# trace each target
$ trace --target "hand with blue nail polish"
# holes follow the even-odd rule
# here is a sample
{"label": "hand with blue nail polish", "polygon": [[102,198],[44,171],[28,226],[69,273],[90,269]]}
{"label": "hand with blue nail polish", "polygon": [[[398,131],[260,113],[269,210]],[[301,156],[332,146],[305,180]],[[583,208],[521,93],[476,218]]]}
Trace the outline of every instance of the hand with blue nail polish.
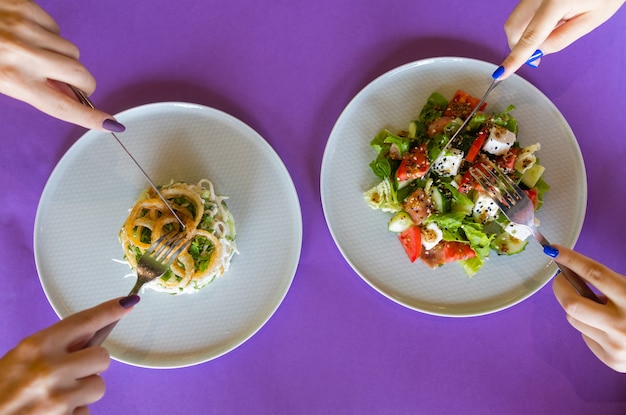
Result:
{"label": "hand with blue nail polish", "polygon": [[[501,64],[505,70],[500,79],[504,79],[518,70],[536,51],[542,51],[540,55],[553,53],[561,50],[602,24],[617,12],[626,0],[521,0],[510,15],[504,25],[504,29],[507,36],[511,51],[509,55]],[[540,56],[528,63],[532,66],[538,66]]]}
{"label": "hand with blue nail polish", "polygon": [[91,73],[78,61],[79,51],[74,44],[60,36],[58,26],[55,20],[35,3],[31,1],[0,0],[0,84],[0,93],[27,103],[56,118],[92,129],[105,130],[104,120],[114,120],[111,115],[101,111],[88,108],[81,104],[67,85],[71,84],[90,94],[95,90],[95,81]]}
{"label": "hand with blue nail polish", "polygon": [[619,372],[626,373],[626,277],[591,259],[566,247],[557,245],[544,249],[544,252],[560,264],[565,266],[575,272],[602,293],[604,304],[600,304],[580,296],[564,276],[560,274],[556,276],[553,282],[553,289],[555,296],[565,311],[569,323],[582,334],[583,339],[591,351],[606,365]]}
{"label": "hand with blue nail polish", "polygon": [[97,330],[127,315],[138,301],[140,297],[130,296],[109,301],[92,308],[70,316],[55,324],[22,340],[19,344],[0,359],[0,415],[27,414],[33,415],[80,414],[89,414],[88,405],[99,400],[104,394],[105,386],[100,374],[107,369],[110,363],[109,353],[102,346],[83,348]]}

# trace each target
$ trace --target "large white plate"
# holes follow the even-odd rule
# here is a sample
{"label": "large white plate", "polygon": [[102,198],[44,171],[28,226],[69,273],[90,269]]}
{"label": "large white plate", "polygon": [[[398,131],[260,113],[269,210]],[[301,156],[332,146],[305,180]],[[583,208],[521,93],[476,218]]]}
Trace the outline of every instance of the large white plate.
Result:
{"label": "large white plate", "polygon": [[[470,280],[455,263],[433,271],[419,262],[410,264],[395,235],[387,231],[388,214],[370,209],[364,201],[363,192],[378,182],[368,165],[376,155],[368,143],[383,126],[393,130],[406,129],[409,121],[417,117],[428,96],[435,90],[450,98],[457,89],[462,89],[477,97],[481,97],[489,85],[496,66],[482,61],[452,57],[427,59],[404,65],[381,76],[369,84],[348,104],[333,128],[324,155],[321,173],[321,194],[325,218],[337,246],[352,268],[368,283],[385,296],[409,308],[436,315],[461,317],[487,314],[512,306],[533,294],[548,282],[557,270],[533,240],[522,254],[510,257],[499,257],[493,254],[482,270]],[[503,111],[510,103],[516,106],[514,114],[519,123],[519,141],[523,144],[541,143],[542,148],[538,156],[547,169],[544,176],[552,189],[546,194],[544,207],[538,213],[542,231],[551,242],[573,246],[581,230],[586,207],[586,175],[581,154],[574,135],[561,113],[540,91],[516,74],[499,85],[488,98],[488,111]]]}
{"label": "large white plate", "polygon": [[[167,368],[189,366],[221,356],[244,342],[260,329],[279,306],[292,282],[300,255],[302,232],[300,206],[293,183],[281,160],[267,142],[247,125],[227,114],[204,106],[182,103],[157,103],[133,108],[116,116],[128,128],[119,137],[156,183],[165,183],[172,179],[195,182],[203,178],[212,180],[218,193],[230,196],[227,202],[236,222],[238,254],[233,259],[230,270],[220,279],[195,294],[176,296],[146,290],[134,311],[120,322],[105,343],[113,358],[142,367]],[[117,233],[140,191],[149,186],[138,169],[108,133],[90,131],[78,140],[61,159],[45,186],[37,212],[34,236],[35,257],[42,286],[54,310],[62,317],[126,293],[131,289],[135,278],[122,278],[129,272],[128,265],[115,262],[123,257]]]}

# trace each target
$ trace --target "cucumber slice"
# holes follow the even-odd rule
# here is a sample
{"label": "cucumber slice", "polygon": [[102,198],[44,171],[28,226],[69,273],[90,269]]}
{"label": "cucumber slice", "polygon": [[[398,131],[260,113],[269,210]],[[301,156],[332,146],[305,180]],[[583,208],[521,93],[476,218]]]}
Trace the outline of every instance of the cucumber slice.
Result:
{"label": "cucumber slice", "polygon": [[451,212],[463,212],[467,216],[471,216],[474,208],[474,203],[471,198],[462,193],[459,192],[457,198],[452,202],[451,207]]}
{"label": "cucumber slice", "polygon": [[408,213],[404,211],[400,211],[393,216],[388,223],[388,230],[392,232],[399,233],[403,232],[409,228],[414,225],[413,221]]}
{"label": "cucumber slice", "polygon": [[535,186],[545,170],[545,168],[537,163],[523,173],[521,180],[521,182],[529,188],[533,188]]}
{"label": "cucumber slice", "polygon": [[417,133],[417,123],[416,121],[412,121],[409,123],[408,132],[408,138],[415,138]]}
{"label": "cucumber slice", "polygon": [[499,255],[513,255],[522,252],[525,248],[529,241],[518,239],[506,232],[503,232],[495,238],[491,244],[491,248],[495,250]]}
{"label": "cucumber slice", "polygon": [[450,204],[448,199],[444,196],[438,187],[432,186],[430,190],[430,196],[433,206],[437,212],[442,213],[448,212],[450,208]]}

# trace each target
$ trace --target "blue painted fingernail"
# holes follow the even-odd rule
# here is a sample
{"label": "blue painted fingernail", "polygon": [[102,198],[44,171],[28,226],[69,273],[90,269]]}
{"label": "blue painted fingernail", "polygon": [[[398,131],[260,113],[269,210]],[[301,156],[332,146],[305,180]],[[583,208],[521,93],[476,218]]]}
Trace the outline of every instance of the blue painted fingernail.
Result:
{"label": "blue painted fingernail", "polygon": [[502,66],[499,66],[494,72],[492,75],[493,80],[494,79],[497,79],[501,77],[505,70],[506,69]]}
{"label": "blue painted fingernail", "polygon": [[539,49],[537,49],[526,62],[527,65],[535,68],[539,66],[539,59],[543,57],[544,53]]}
{"label": "blue painted fingernail", "polygon": [[140,301],[140,297],[137,295],[130,295],[120,300],[119,303],[123,308],[129,308],[135,305]]}
{"label": "blue painted fingernail", "polygon": [[544,253],[549,256],[554,258],[558,256],[559,254],[559,250],[554,247],[550,245],[546,245],[543,249]]}
{"label": "blue painted fingernail", "polygon": [[103,123],[102,122],[102,127],[107,130],[113,132],[124,132],[125,130],[125,126],[115,120],[111,119],[105,119]]}

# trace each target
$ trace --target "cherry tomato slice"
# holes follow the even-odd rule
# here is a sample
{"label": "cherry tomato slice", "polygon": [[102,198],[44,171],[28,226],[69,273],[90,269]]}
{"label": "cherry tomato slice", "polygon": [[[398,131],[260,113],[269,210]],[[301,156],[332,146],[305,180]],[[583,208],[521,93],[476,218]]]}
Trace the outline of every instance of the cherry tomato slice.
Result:
{"label": "cherry tomato slice", "polygon": [[[473,97],[465,91],[459,90],[455,93],[452,99],[448,104],[444,116],[451,117],[458,117],[464,119],[470,114],[480,101],[480,99]],[[483,103],[479,109],[479,110],[483,110],[487,104]]]}
{"label": "cherry tomato slice", "polygon": [[475,251],[471,248],[469,244],[460,242],[452,241],[446,241],[443,249],[444,257],[446,262],[452,262],[474,258],[476,255]]}
{"label": "cherry tomato slice", "polygon": [[421,232],[417,226],[412,226],[405,231],[399,234],[398,237],[408,256],[411,262],[414,262],[420,255],[422,246],[421,241]]}
{"label": "cherry tomato slice", "polygon": [[426,146],[422,143],[421,145],[412,149],[406,154],[397,170],[397,177],[399,181],[419,178],[423,176],[428,168],[429,164]]}
{"label": "cherry tomato slice", "polygon": [[479,153],[488,135],[487,131],[481,130],[478,134],[468,152],[465,159],[469,162],[473,162],[476,157]]}

